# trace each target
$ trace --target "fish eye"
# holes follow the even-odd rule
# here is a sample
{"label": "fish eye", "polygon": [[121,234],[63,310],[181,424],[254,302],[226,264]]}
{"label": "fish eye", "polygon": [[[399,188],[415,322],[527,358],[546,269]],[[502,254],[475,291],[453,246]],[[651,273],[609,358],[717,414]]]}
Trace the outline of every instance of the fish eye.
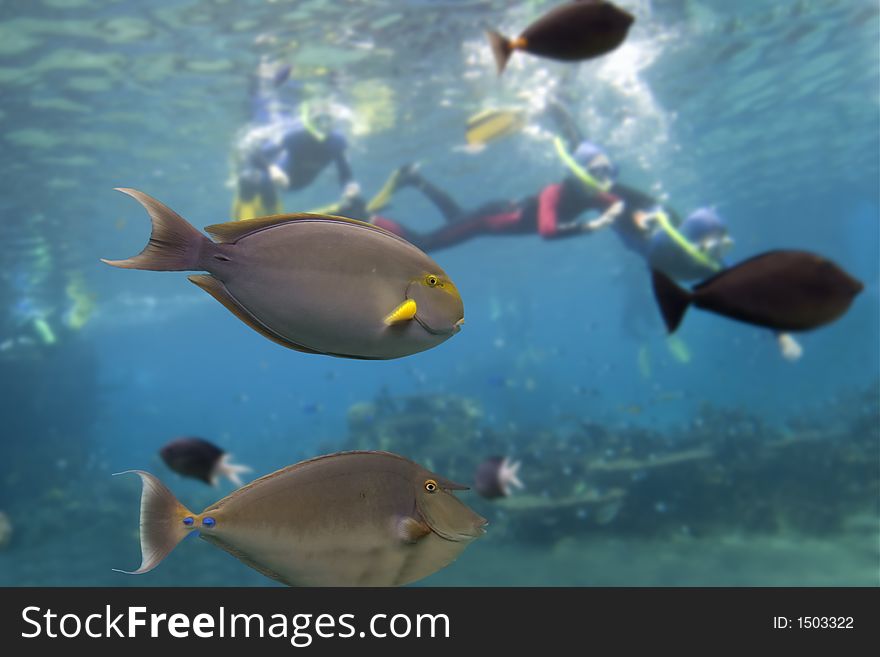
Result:
{"label": "fish eye", "polygon": [[436,491],[438,487],[436,481],[430,479],[425,482],[425,490],[430,493],[432,493]]}
{"label": "fish eye", "polygon": [[433,275],[428,275],[425,279],[426,284],[430,287],[434,287],[439,284],[439,280],[437,276]]}

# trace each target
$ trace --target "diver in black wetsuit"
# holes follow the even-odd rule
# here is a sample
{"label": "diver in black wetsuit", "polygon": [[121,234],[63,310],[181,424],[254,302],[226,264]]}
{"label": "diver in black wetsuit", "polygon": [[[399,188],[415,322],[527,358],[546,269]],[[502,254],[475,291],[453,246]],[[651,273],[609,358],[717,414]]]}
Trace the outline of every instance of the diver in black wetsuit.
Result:
{"label": "diver in black wetsuit", "polygon": [[329,104],[322,102],[301,102],[298,117],[280,100],[279,91],[289,77],[290,67],[272,62],[264,57],[251,86],[251,122],[239,137],[235,147],[235,181],[236,191],[232,212],[235,219],[245,219],[283,212],[278,190],[298,190],[310,185],[322,170],[335,163],[344,198],[356,196],[361,191],[354,179],[346,154],[347,142],[342,133],[334,129],[332,112]]}

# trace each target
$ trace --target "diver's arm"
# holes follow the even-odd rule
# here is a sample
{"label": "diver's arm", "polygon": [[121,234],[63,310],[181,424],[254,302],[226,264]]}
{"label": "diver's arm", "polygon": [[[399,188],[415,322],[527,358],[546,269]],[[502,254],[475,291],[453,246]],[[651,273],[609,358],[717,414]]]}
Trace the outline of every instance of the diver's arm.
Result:
{"label": "diver's arm", "polygon": [[[538,210],[538,229],[541,236],[548,239],[567,237],[595,232],[611,224],[622,212],[624,208],[624,202],[612,194],[605,192],[601,192],[594,196],[591,203],[568,221],[560,221],[559,212],[559,204],[565,189],[564,185],[557,184],[546,187],[539,195]],[[579,221],[578,217],[583,210],[596,209],[597,207],[604,208],[603,213],[597,218],[591,221]]]}
{"label": "diver's arm", "polygon": [[622,200],[617,200],[610,206],[597,218],[593,220],[584,222],[578,225],[579,232],[584,233],[591,233],[611,225],[623,212],[625,205]]}
{"label": "diver's arm", "polygon": [[592,233],[598,231],[611,225],[623,211],[624,207],[623,201],[617,201],[609,207],[598,217],[592,220],[584,221],[575,220],[557,226],[557,236],[561,237]]}
{"label": "diver's arm", "polygon": [[336,157],[338,175],[340,184],[343,188],[343,197],[347,199],[353,198],[359,196],[361,192],[360,184],[353,180],[353,175],[349,164],[345,155],[344,151],[340,151]]}
{"label": "diver's arm", "polygon": [[353,180],[353,174],[346,155],[347,143],[344,137],[340,133],[333,131],[329,138],[332,142],[331,148],[335,149],[335,159],[340,186],[344,188]]}
{"label": "diver's arm", "polygon": [[246,156],[248,161],[252,167],[264,171],[273,184],[279,188],[286,189],[289,184],[289,179],[285,169],[288,157],[287,144],[285,143],[280,147],[269,140],[265,140],[250,151]]}
{"label": "diver's arm", "polygon": [[281,189],[287,189],[289,185],[289,178],[282,168],[277,163],[273,163],[268,166],[267,171],[271,180],[275,186]]}

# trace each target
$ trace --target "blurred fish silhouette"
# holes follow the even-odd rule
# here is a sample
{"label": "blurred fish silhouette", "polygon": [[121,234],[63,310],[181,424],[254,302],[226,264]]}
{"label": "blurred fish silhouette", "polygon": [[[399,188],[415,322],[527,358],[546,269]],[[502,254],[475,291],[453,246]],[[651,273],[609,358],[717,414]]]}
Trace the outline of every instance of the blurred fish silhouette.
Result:
{"label": "blurred fish silhouette", "polygon": [[477,468],[474,478],[476,491],[484,498],[491,499],[510,496],[512,486],[520,489],[524,487],[517,475],[522,462],[513,462],[507,457],[494,456],[486,459]]}
{"label": "blurred fish silhouette", "polygon": [[184,437],[173,440],[160,449],[160,456],[169,468],[183,476],[200,480],[215,487],[220,476],[228,478],[237,487],[243,486],[239,474],[252,471],[251,467],[232,463],[230,455],[212,443],[204,439],[196,437]]}
{"label": "blurred fish silhouette", "polygon": [[656,270],[652,272],[654,292],[669,333],[676,330],[690,305],[743,322],[782,331],[805,331],[833,322],[846,312],[854,299],[863,289],[863,284],[830,260],[810,252],[777,250],[764,253],[724,270],[695,286],[692,291],[681,288],[669,277]]}
{"label": "blurred fish silhouette", "polygon": [[486,31],[500,76],[514,50],[521,50],[537,56],[566,61],[577,61],[596,57],[612,51],[622,43],[635,19],[631,14],[604,0],[576,0],[556,7],[531,24],[516,39],[511,39],[493,30]]}

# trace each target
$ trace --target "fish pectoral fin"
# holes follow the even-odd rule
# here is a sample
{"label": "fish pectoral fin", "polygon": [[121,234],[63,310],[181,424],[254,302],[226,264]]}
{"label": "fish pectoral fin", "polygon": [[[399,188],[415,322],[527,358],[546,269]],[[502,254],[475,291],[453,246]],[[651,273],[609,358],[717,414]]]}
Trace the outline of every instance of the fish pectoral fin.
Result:
{"label": "fish pectoral fin", "polygon": [[409,516],[406,516],[399,519],[396,524],[396,535],[402,542],[411,544],[430,534],[431,530],[429,526],[423,522]]}
{"label": "fish pectoral fin", "polygon": [[411,299],[407,299],[395,308],[390,314],[385,317],[384,322],[387,325],[393,325],[412,320],[415,316],[417,311],[417,305],[415,301]]}

